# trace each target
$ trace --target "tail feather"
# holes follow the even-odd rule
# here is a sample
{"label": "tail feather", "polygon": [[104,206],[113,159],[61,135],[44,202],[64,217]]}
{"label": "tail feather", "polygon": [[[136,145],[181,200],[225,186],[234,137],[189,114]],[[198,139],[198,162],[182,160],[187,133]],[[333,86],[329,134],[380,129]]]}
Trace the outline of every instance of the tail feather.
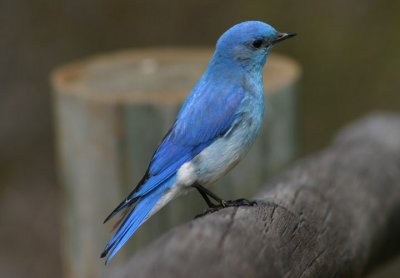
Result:
{"label": "tail feather", "polygon": [[105,223],[113,217],[118,213],[124,209],[131,207],[141,196],[146,195],[155,189],[163,184],[169,183],[169,181],[173,175],[173,173],[176,169],[174,167],[170,167],[164,170],[161,174],[155,176],[149,177],[149,175],[147,172],[139,183],[138,187],[124,200],[107,216],[103,223]]}
{"label": "tail feather", "polygon": [[104,250],[101,255],[101,258],[108,256],[105,262],[106,265],[114,256],[125,243],[136,231],[142,223],[146,221],[150,213],[160,199],[164,194],[170,185],[169,180],[163,184],[146,195],[137,200],[135,208],[129,212],[129,214],[124,221],[120,226],[118,230],[112,238],[107,244]]}

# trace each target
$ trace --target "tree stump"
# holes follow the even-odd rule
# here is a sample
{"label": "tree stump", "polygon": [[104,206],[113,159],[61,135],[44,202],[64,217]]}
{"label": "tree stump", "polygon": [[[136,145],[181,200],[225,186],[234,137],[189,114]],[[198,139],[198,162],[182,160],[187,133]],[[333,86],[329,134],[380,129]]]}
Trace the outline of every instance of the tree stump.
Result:
{"label": "tree stump", "polygon": [[[60,67],[52,75],[56,121],[56,131],[60,181],[63,189],[63,259],[67,277],[97,277],[103,267],[99,255],[111,235],[111,225],[102,225],[104,218],[136,185],[145,171],[156,147],[174,121],[182,103],[204,71],[212,54],[209,49],[155,49],[151,50],[134,50],[99,56]],[[279,55],[270,55],[265,71],[266,105],[264,128],[248,156],[225,178],[213,190],[227,199],[252,196],[269,175],[279,170],[295,156],[297,148],[297,87],[300,76],[300,68],[293,60]],[[190,194],[174,201],[143,225],[117,257],[114,263],[121,262],[125,255],[144,245],[168,229],[191,218],[204,210],[205,205],[197,194]]]}

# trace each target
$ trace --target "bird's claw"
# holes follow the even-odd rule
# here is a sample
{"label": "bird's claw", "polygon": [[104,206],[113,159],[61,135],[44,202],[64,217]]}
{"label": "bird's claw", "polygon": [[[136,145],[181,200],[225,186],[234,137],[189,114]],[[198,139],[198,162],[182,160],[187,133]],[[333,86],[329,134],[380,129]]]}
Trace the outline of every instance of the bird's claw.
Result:
{"label": "bird's claw", "polygon": [[220,204],[207,208],[204,212],[200,214],[195,216],[195,219],[220,210],[224,208],[230,207],[249,206],[253,206],[257,205],[257,202],[256,201],[252,201],[242,198],[241,199],[233,200],[222,200],[220,203]]}
{"label": "bird's claw", "polygon": [[254,206],[258,203],[256,201],[252,201],[242,198],[241,199],[233,200],[231,200],[225,201],[224,205],[226,205],[223,207],[230,207],[247,206]]}

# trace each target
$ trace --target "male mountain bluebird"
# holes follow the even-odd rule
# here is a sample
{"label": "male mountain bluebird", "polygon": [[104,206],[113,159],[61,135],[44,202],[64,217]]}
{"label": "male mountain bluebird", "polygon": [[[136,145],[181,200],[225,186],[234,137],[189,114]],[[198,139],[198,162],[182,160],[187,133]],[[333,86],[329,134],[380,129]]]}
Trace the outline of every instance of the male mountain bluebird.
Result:
{"label": "male mountain bluebird", "polygon": [[[125,212],[121,218],[122,224],[102,252],[101,257],[107,256],[106,263],[111,259],[139,227],[144,222],[175,197],[196,187],[210,208],[244,205],[248,205],[252,203],[244,199],[233,201],[226,201],[220,198],[204,187],[213,183],[237,164],[245,155],[256,138],[262,122],[264,107],[264,100],[262,68],[273,45],[295,35],[294,33],[279,33],[270,25],[257,21],[248,21],[236,25],[229,29],[218,39],[215,52],[205,72],[185,101],[174,123],[158,147],[145,174],[134,190],[117,207],[106,219],[105,222],[125,208]],[[216,205],[210,199],[216,200]]]}

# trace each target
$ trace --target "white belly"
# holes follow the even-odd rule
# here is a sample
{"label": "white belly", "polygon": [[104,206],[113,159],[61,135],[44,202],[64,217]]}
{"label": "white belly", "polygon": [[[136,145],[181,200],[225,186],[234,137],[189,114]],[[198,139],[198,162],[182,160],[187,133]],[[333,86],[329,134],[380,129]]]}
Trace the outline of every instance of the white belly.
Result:
{"label": "white belly", "polygon": [[255,139],[259,130],[261,123],[261,117],[258,119],[244,119],[229,132],[224,136],[218,139],[206,148],[191,161],[182,165],[182,166],[177,173],[177,185],[184,186],[190,186],[195,182],[197,182],[204,186],[211,184],[224,175],[240,161],[249,150]]}

